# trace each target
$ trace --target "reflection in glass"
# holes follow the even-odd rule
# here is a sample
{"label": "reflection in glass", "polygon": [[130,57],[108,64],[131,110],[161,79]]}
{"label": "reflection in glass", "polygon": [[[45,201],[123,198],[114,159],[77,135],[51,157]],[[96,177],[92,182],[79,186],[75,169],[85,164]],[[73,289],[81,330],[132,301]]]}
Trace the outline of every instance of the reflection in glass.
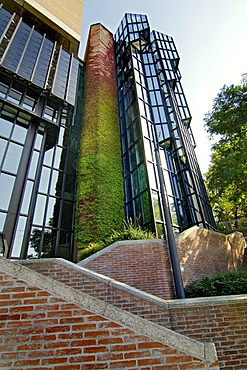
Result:
{"label": "reflection in glass", "polygon": [[34,224],[41,225],[43,224],[44,213],[46,201],[47,197],[43,195],[39,194],[38,193],[35,209],[33,221]]}
{"label": "reflection in glass", "polygon": [[165,237],[164,228],[163,224],[159,223],[156,223],[156,226],[158,238],[164,239]]}
{"label": "reflection in glass", "polygon": [[57,189],[57,184],[59,172],[55,170],[52,171],[52,176],[50,188],[50,195],[56,196],[54,195],[60,196],[61,194],[61,188],[58,194]]}
{"label": "reflection in glass", "polygon": [[147,191],[146,191],[142,193],[142,199],[144,214],[144,223],[149,223],[151,220],[150,202],[150,200],[149,195]]}
{"label": "reflection in glass", "polygon": [[48,166],[51,166],[52,165],[52,161],[54,152],[54,148],[50,148],[52,149],[46,150],[43,163]]}
{"label": "reflection in glass", "polygon": [[154,207],[155,218],[158,220],[162,220],[161,212],[160,201],[158,192],[154,191],[152,191],[153,209]]}
{"label": "reflection in glass", "polygon": [[54,168],[60,169],[58,168],[62,169],[62,167],[60,167],[60,164],[62,152],[62,148],[58,147],[56,147],[56,151],[54,161]]}
{"label": "reflection in glass", "polygon": [[49,168],[45,167],[42,168],[41,178],[40,176],[39,192],[43,192],[43,193],[47,194],[48,190],[50,175],[51,170]]}
{"label": "reflection in glass", "polygon": [[64,201],[62,204],[62,213],[61,211],[62,217],[61,224],[61,228],[69,230],[71,229],[72,219],[71,217],[73,213],[73,204],[72,202],[68,202]]}
{"label": "reflection in glass", "polygon": [[55,198],[49,197],[48,205],[47,209],[47,213],[45,222],[45,226],[53,226],[54,209],[54,207],[56,200]]}

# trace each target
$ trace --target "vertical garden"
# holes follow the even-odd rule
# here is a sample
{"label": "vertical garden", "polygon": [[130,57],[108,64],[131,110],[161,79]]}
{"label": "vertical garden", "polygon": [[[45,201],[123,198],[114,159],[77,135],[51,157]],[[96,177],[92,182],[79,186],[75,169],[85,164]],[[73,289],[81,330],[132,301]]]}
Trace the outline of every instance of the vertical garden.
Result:
{"label": "vertical garden", "polygon": [[113,230],[117,230],[121,227],[124,216],[123,203],[123,187],[118,115],[116,85],[115,80],[114,47],[112,34],[101,25],[98,24],[91,26],[86,53],[86,68],[85,87],[84,110],[78,173],[76,225],[76,243],[78,249],[85,248],[89,243],[105,239]]}

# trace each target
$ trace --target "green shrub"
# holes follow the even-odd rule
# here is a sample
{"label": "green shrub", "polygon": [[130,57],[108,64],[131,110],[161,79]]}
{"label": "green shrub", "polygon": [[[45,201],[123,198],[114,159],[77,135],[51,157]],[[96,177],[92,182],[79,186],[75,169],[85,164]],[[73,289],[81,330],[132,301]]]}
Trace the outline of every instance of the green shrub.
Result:
{"label": "green shrub", "polygon": [[79,254],[79,258],[80,260],[84,259],[97,252],[109,245],[115,242],[123,240],[133,240],[154,239],[155,237],[153,233],[149,231],[145,230],[143,230],[138,224],[137,226],[133,225],[132,220],[128,221],[123,221],[123,229],[120,231],[116,231],[114,230],[110,236],[105,238],[105,239],[97,242],[91,243],[85,248],[81,250]]}
{"label": "green shrub", "polygon": [[196,281],[191,284],[185,289],[185,293],[187,298],[201,297],[212,296],[235,295],[240,294],[247,294],[247,269],[244,268],[237,271],[233,270],[228,272],[217,272],[214,276],[210,278],[206,277],[200,280]]}

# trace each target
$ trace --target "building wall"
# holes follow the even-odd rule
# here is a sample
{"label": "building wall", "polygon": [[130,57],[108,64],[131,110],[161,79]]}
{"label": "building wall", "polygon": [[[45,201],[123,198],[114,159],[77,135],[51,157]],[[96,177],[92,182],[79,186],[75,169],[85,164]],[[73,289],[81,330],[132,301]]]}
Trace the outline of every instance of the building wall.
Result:
{"label": "building wall", "polygon": [[[155,325],[158,338],[154,338],[154,326],[143,320],[120,311],[113,307],[108,311],[105,306],[98,300],[94,302],[91,298],[69,289],[64,286],[21,266],[14,266],[13,262],[8,262],[9,267],[2,259],[0,277],[1,282],[0,295],[1,308],[0,315],[1,320],[0,331],[0,367],[23,370],[33,368],[58,370],[67,369],[117,369],[121,368],[130,369],[164,369],[171,370],[176,368],[185,369],[219,369],[213,345],[205,345]],[[149,334],[144,332],[149,325]],[[115,314],[115,320],[108,317]],[[100,315],[98,307],[103,311]],[[160,333],[164,334],[160,341]],[[177,349],[184,345],[185,349]],[[120,322],[126,319],[126,324]],[[135,326],[139,323],[138,330]],[[5,269],[10,270],[8,274]]]}
{"label": "building wall", "polygon": [[86,54],[86,74],[84,108],[81,147],[79,158],[78,190],[77,195],[77,248],[85,247],[88,243],[99,240],[111,234],[112,230],[117,229],[121,226],[124,217],[123,206],[123,185],[120,146],[117,100],[115,77],[114,46],[112,34],[100,24],[91,26],[88,40],[88,44]]}
{"label": "building wall", "polygon": [[29,11],[43,21],[48,24],[57,31],[70,38],[77,42],[79,47],[80,36],[82,24],[82,19],[84,3],[84,0],[73,0],[69,1],[63,0],[55,0],[51,1],[47,0],[14,0],[14,2],[20,5],[25,9]]}

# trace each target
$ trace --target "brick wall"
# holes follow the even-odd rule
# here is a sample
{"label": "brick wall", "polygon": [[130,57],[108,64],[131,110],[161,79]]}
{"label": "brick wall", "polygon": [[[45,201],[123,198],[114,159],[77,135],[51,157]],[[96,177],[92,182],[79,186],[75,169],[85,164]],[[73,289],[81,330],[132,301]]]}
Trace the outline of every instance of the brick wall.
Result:
{"label": "brick wall", "polygon": [[103,276],[94,273],[84,268],[79,268],[75,265],[60,259],[46,259],[48,260],[28,261],[24,261],[21,263],[29,268],[35,270],[43,275],[48,276],[75,289],[113,305],[126,311],[147,319],[155,323],[161,324],[166,327],[171,327],[170,317],[167,310],[164,310],[164,304],[166,308],[168,306],[165,301],[157,299],[157,297],[151,296],[113,280]]}
{"label": "brick wall", "polygon": [[84,291],[91,295],[102,299],[121,308],[180,333],[198,340],[215,343],[217,353],[220,365],[220,368],[230,370],[247,368],[247,296],[216,297],[208,298],[166,301],[137,290],[106,278],[82,268],[61,260],[46,261],[26,262],[29,267],[48,275],[52,275],[54,278],[72,286],[76,289]]}
{"label": "brick wall", "polygon": [[118,242],[107,248],[80,262],[79,265],[87,268],[127,284],[136,288],[165,299],[170,299],[175,298],[175,292],[168,248],[164,241],[158,240],[152,240],[146,241],[140,241]]}
{"label": "brick wall", "polygon": [[[176,297],[175,292],[168,247],[163,240],[136,241],[118,242],[82,261],[78,264],[92,270],[164,299],[172,299]],[[203,277],[212,275],[219,270],[225,271],[238,268],[246,264],[244,258],[246,246],[245,240],[241,233],[235,233],[228,235],[221,234],[208,230],[194,227],[180,234],[176,241],[178,253],[182,270],[182,276],[185,288],[190,283]]]}
{"label": "brick wall", "polygon": [[184,285],[185,286],[194,281],[202,278],[206,276],[211,276],[217,272],[218,270],[225,271],[238,268],[246,264],[244,259],[246,246],[246,242],[242,234],[242,233],[237,232],[227,235],[222,234],[209,230],[199,228],[195,226],[180,234],[177,238],[177,245],[180,263],[183,268],[182,274]]}
{"label": "brick wall", "polygon": [[171,328],[176,331],[197,339],[205,341],[211,341],[215,343],[220,366],[220,368],[229,370],[236,369],[247,370],[247,296],[234,297],[214,298],[196,300],[192,300],[187,303],[171,304],[170,309],[172,316],[172,324]]}
{"label": "brick wall", "polygon": [[[29,369],[68,369],[72,370],[81,369],[158,369],[211,369],[218,370],[218,365],[212,345],[205,345],[163,328],[109,306],[87,296],[15,263],[0,258],[0,367],[6,369],[24,370]],[[193,355],[198,354],[199,358]]]}

